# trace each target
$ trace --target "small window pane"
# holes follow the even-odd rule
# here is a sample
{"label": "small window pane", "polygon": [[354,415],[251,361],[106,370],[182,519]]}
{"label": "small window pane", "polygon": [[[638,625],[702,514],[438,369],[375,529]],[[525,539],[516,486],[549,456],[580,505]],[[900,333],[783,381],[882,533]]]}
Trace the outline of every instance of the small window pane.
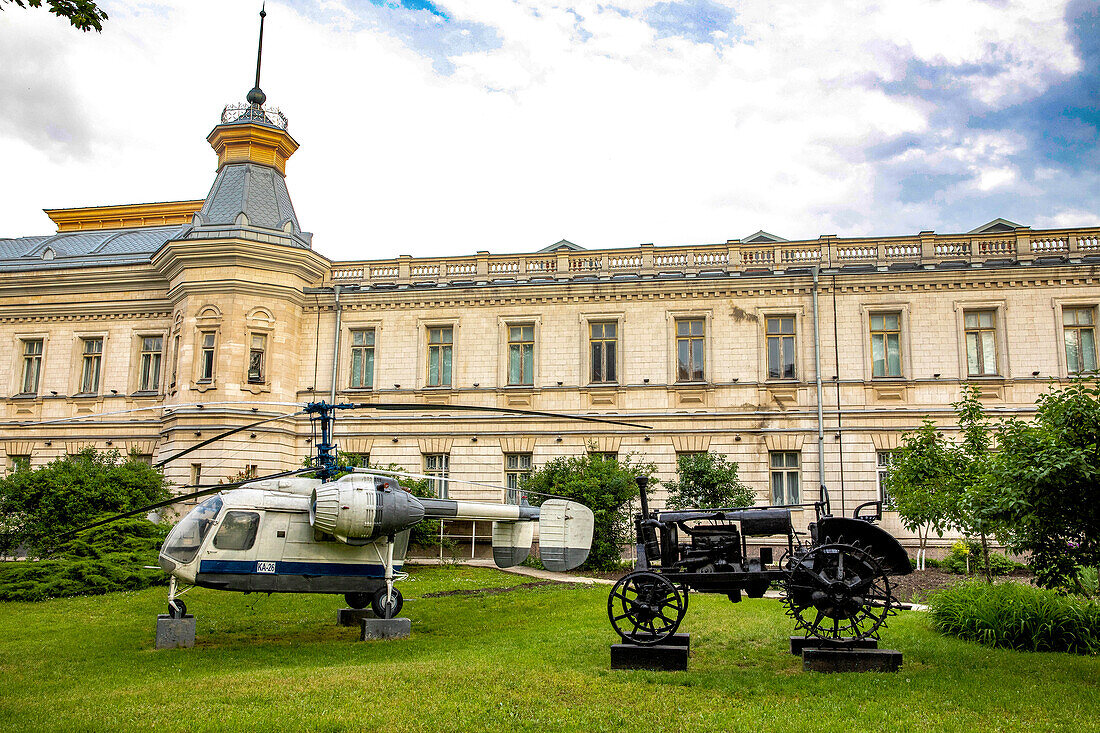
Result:
{"label": "small window pane", "polygon": [[213,544],[215,548],[227,550],[248,550],[252,548],[256,538],[260,517],[258,513],[242,511],[227,511],[219,529],[213,540]]}

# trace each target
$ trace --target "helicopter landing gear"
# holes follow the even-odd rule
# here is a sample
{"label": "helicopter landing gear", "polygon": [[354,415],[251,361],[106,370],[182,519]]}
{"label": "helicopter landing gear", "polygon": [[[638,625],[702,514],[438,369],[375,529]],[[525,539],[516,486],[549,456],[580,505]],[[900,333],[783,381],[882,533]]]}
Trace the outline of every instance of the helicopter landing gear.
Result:
{"label": "helicopter landing gear", "polygon": [[370,605],[372,600],[372,594],[364,592],[350,592],[344,594],[345,601],[350,608],[358,610],[363,609]]}
{"label": "helicopter landing gear", "polygon": [[385,588],[378,590],[371,599],[370,603],[372,610],[376,616],[382,619],[391,619],[397,616],[403,605],[403,597],[400,591],[396,589],[392,589],[387,601],[387,594]]}
{"label": "helicopter landing gear", "polygon": [[187,608],[185,603],[182,600],[174,599],[168,602],[168,616],[173,619],[180,619],[187,615]]}

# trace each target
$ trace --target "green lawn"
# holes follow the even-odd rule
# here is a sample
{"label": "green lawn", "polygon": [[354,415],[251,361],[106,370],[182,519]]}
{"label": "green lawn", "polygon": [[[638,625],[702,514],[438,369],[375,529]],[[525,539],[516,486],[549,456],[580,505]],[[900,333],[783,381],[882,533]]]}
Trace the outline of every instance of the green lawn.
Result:
{"label": "green lawn", "polygon": [[677,673],[610,671],[608,645],[616,640],[604,614],[608,587],[550,586],[499,593],[422,598],[438,591],[519,585],[529,579],[481,568],[415,568],[415,580],[405,583],[405,614],[413,619],[413,637],[399,642],[357,642],[357,630],[335,627],[336,596],[248,596],[195,589],[185,598],[198,619],[197,646],[191,650],[153,651],[155,616],[164,606],[163,590],[35,603],[0,603],[0,730],[464,730],[603,730],[657,732],[702,729],[800,732],[841,731],[1100,731],[1100,658],[993,650],[936,635],[919,612],[896,617],[884,634],[883,646],[902,650],[906,662],[901,673],[825,675],[801,672],[801,660],[786,653],[791,626],[778,601],[756,600],[733,606],[723,598],[694,595],[684,630],[693,632],[690,671]]}

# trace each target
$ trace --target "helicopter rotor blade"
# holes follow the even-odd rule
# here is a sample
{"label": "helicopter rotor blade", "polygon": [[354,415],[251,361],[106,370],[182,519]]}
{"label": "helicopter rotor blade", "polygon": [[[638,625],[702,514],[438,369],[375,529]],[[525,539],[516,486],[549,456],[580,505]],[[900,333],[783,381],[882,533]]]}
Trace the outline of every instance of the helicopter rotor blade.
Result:
{"label": "helicopter rotor blade", "polygon": [[184,456],[192,452],[231,435],[271,422],[295,417],[304,414],[304,409],[298,412],[274,416],[225,431],[215,436],[200,442],[154,464],[154,468],[160,468],[168,463]]}
{"label": "helicopter rotor blade", "polygon": [[450,410],[480,412],[503,413],[544,417],[561,418],[640,428],[650,430],[651,426],[619,420],[583,415],[577,415],[520,409],[472,405],[428,405],[409,403],[396,403],[376,402],[374,403],[354,403],[349,406],[353,409],[373,409],[389,411],[446,411]]}
{"label": "helicopter rotor blade", "polygon": [[196,488],[201,489],[187,494],[182,494],[92,523],[59,535],[58,539],[62,540],[87,530],[108,524],[122,519],[147,513],[153,510],[191,499],[241,487],[245,485],[260,481],[287,477],[315,471],[315,468],[307,467],[224,484],[186,486],[181,488]]}

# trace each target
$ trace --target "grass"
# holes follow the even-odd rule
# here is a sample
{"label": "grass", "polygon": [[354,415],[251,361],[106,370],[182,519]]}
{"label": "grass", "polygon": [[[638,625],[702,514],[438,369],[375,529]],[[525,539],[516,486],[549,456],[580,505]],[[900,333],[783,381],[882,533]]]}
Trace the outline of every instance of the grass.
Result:
{"label": "grass", "polygon": [[0,604],[0,730],[307,730],[330,731],[480,730],[493,731],[595,730],[926,731],[1100,731],[1094,701],[1100,692],[1100,658],[991,649],[934,633],[922,613],[906,613],[892,620],[882,645],[904,651],[905,664],[901,673],[824,675],[801,672],[801,660],[786,653],[791,627],[777,600],[748,600],[735,607],[721,597],[694,595],[684,629],[693,633],[689,672],[610,671],[608,645],[616,640],[605,617],[607,587],[547,586],[490,594],[423,597],[441,591],[518,585],[528,579],[491,570],[461,567],[422,568],[403,586],[414,636],[401,642],[358,642],[356,630],[334,626],[338,598],[322,596],[252,596],[196,590],[186,597],[199,622],[195,649],[156,652],[152,649],[155,619],[165,603],[162,589],[42,602]]}

